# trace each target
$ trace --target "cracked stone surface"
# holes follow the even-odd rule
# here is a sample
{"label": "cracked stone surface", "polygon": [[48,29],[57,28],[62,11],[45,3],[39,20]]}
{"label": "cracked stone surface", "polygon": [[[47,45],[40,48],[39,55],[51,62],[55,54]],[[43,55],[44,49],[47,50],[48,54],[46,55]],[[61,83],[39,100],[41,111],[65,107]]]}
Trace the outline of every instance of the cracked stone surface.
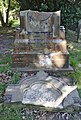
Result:
{"label": "cracked stone surface", "polygon": [[43,71],[39,71],[36,75],[33,75],[25,78],[21,80],[20,81],[18,84],[14,85],[13,84],[8,86],[5,93],[5,100],[7,96],[11,95],[11,102],[22,102],[24,104],[28,104],[41,105],[47,107],[58,108],[62,108],[66,107],[70,105],[73,105],[80,106],[79,101],[79,96],[77,91],[77,87],[75,86],[69,85],[65,79],[65,78],[58,77],[48,76],[48,74]]}

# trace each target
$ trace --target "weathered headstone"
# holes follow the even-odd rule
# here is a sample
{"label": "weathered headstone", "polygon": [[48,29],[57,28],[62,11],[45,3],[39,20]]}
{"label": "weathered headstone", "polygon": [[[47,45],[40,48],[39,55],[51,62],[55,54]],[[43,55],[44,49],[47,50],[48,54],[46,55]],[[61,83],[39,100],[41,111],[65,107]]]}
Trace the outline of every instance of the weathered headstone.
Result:
{"label": "weathered headstone", "polygon": [[25,10],[27,11],[21,11],[20,14],[20,23],[22,31],[23,29],[30,33],[29,36],[32,36],[29,38],[36,39],[40,39],[42,36],[44,40],[46,35],[46,39],[48,35],[49,38],[51,34],[53,38],[53,36],[59,36],[60,19],[60,11],[54,12],[41,12],[29,10]]}

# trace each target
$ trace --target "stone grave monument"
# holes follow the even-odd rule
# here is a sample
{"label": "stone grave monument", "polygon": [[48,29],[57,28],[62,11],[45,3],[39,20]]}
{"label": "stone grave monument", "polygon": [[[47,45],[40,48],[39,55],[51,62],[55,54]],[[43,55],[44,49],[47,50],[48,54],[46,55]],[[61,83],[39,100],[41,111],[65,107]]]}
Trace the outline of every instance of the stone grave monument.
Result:
{"label": "stone grave monument", "polygon": [[21,11],[20,14],[20,30],[18,30],[16,31],[16,35],[14,45],[14,51],[12,55],[13,63],[13,68],[22,71],[39,71],[40,69],[45,70],[54,70],[52,71],[59,70],[63,71],[62,70],[67,71],[68,70],[72,70],[70,66],[69,65],[69,53],[67,49],[67,43],[65,39],[65,30],[63,26],[60,26],[60,11],[54,12],[41,12],[35,11],[28,10],[24,11]]}
{"label": "stone grave monument", "polygon": [[77,91],[76,86],[73,86],[68,78],[50,76],[47,72],[50,71],[54,72],[57,71],[67,71],[72,70],[69,64],[69,53],[67,49],[67,43],[65,39],[65,30],[63,26],[60,26],[60,11],[54,12],[42,12],[27,10],[25,11],[21,11],[20,14],[20,29],[16,31],[16,36],[14,45],[14,51],[12,55],[13,61],[13,65],[14,69],[27,72],[30,71],[36,71],[37,73],[30,76],[29,75],[21,80],[16,84],[12,84],[7,87],[4,98],[5,102],[12,102],[12,103],[16,102],[20,102],[24,104],[28,104],[41,105],[46,107],[57,108],[63,108],[72,105],[80,106],[79,101],[79,96]]}

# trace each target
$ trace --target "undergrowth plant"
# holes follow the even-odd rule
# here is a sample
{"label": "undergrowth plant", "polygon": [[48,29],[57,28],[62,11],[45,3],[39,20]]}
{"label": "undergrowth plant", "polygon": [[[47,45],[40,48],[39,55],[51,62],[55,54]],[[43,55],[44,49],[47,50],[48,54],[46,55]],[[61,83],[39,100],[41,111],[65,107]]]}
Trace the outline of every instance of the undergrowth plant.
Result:
{"label": "undergrowth plant", "polygon": [[14,84],[18,82],[19,79],[20,81],[20,73],[16,72],[18,71],[13,71],[12,68],[12,59],[11,55],[3,55],[1,60],[0,61],[0,73],[7,73],[8,71],[12,72],[13,76],[12,74],[12,83]]}
{"label": "undergrowth plant", "polygon": [[75,86],[76,84],[79,92],[80,98],[81,96],[81,67],[79,67],[79,64],[81,64],[81,44],[77,43],[75,43],[71,42],[69,45],[70,59],[70,65],[73,67],[74,71],[73,73],[69,73],[68,76],[72,78],[75,82]]}
{"label": "undergrowth plant", "polygon": [[1,54],[0,58],[1,56],[0,63],[0,73],[9,71],[10,69],[11,71],[11,66],[12,60],[11,55],[4,55],[2,56]]}
{"label": "undergrowth plant", "polygon": [[12,83],[15,84],[20,80],[20,73],[16,72],[15,72],[12,77]]}

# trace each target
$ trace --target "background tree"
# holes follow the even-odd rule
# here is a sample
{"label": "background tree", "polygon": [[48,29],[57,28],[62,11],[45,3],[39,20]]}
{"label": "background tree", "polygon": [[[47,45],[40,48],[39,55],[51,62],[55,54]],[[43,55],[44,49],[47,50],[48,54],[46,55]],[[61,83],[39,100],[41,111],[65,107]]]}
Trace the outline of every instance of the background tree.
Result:
{"label": "background tree", "polygon": [[[0,5],[0,19],[2,26],[9,26],[9,25],[10,20],[9,22],[11,16],[12,18],[13,16],[13,13],[16,13],[18,10],[19,12],[19,6],[17,1],[15,0],[1,0]],[[11,12],[12,14],[10,14]],[[17,14],[15,14],[15,15],[16,15]]]}
{"label": "background tree", "polygon": [[8,2],[8,5],[6,13],[6,24],[8,24],[9,13],[10,5],[11,0],[6,1]]}

